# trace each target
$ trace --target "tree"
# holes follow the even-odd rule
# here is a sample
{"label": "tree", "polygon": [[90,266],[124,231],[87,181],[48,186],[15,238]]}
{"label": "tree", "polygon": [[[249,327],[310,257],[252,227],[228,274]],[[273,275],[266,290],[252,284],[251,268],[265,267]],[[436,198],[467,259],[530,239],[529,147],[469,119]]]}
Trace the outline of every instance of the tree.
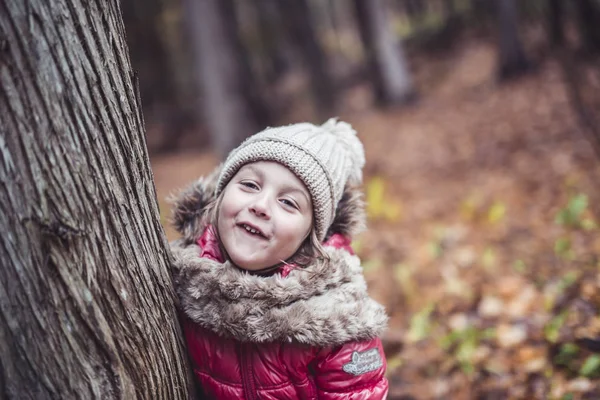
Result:
{"label": "tree", "polygon": [[251,72],[248,57],[239,39],[234,7],[231,0],[185,0],[184,6],[197,65],[199,81],[203,96],[202,103],[203,114],[211,136],[213,147],[220,156],[224,156],[248,136],[265,127],[268,123],[268,117]]}
{"label": "tree", "polygon": [[498,40],[498,76],[500,80],[509,79],[520,75],[528,70],[530,66],[529,62],[526,57],[518,33],[518,27],[517,8],[515,0],[496,0],[496,9],[499,29]]}
{"label": "tree", "polygon": [[385,10],[385,3],[381,0],[354,0],[356,16],[365,51],[368,66],[378,102],[384,105],[403,103],[411,100],[414,96],[414,89],[407,63],[401,46],[396,40],[387,20]]}
{"label": "tree", "polygon": [[317,108],[317,111],[321,118],[331,117],[331,113],[335,107],[335,92],[331,77],[328,71],[325,53],[318,41],[312,21],[310,9],[306,0],[290,0],[288,1],[277,1],[283,20],[287,21],[287,30],[292,42],[298,50],[308,69],[310,76],[310,80],[313,94]]}
{"label": "tree", "polygon": [[159,129],[149,129],[153,133],[148,133],[148,145],[151,151],[168,151],[177,148],[180,139],[188,129],[199,122],[194,119],[193,100],[196,96],[196,92],[189,83],[192,79],[189,56],[183,39],[179,21],[172,16],[180,14],[174,10],[180,6],[175,0],[128,0],[121,3],[128,47],[133,66],[139,76],[141,96],[146,123]]}
{"label": "tree", "polygon": [[0,395],[9,399],[108,398],[189,399],[191,381],[174,304],[174,293],[168,268],[170,253],[161,225],[144,136],[144,126],[124,37],[119,1],[83,2],[76,0],[30,0],[12,1],[0,0],[0,227],[3,233],[0,239],[0,354]]}
{"label": "tree", "polygon": [[264,53],[263,57],[266,59],[266,76],[268,81],[274,81],[278,79],[288,71],[290,66],[290,60],[281,39],[282,27],[282,23],[277,10],[276,0],[262,0],[257,2],[253,5],[257,8],[258,27]]}
{"label": "tree", "polygon": [[426,7],[425,0],[403,0],[405,9],[407,13],[411,18],[415,18],[420,19],[422,18],[426,11]]}
{"label": "tree", "polygon": [[600,22],[600,6],[595,0],[576,0],[575,4],[578,20],[578,24],[582,46],[587,52],[594,53],[600,53],[600,28],[598,25]]}
{"label": "tree", "polygon": [[444,0],[443,3],[443,7],[445,16],[447,20],[453,19],[456,15],[456,6],[454,2],[454,0]]}
{"label": "tree", "polygon": [[564,43],[564,15],[565,9],[564,5],[563,0],[548,0],[548,9],[547,13],[548,23],[548,31],[551,45],[554,47],[562,46]]}

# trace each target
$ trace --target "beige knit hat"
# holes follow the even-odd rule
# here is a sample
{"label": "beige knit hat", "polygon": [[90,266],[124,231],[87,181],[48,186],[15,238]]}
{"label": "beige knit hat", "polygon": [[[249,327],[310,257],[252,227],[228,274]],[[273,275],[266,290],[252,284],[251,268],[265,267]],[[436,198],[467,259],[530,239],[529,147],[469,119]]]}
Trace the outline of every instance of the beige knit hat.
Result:
{"label": "beige knit hat", "polygon": [[248,163],[260,161],[275,161],[287,167],[304,182],[312,198],[316,232],[319,239],[323,240],[333,220],[337,206],[342,196],[346,183],[360,184],[362,180],[362,169],[365,163],[364,149],[353,128],[348,123],[332,118],[320,127],[309,123],[301,123],[280,127],[268,128],[248,138],[228,155],[218,180],[217,195],[221,192],[230,180],[242,166]]}

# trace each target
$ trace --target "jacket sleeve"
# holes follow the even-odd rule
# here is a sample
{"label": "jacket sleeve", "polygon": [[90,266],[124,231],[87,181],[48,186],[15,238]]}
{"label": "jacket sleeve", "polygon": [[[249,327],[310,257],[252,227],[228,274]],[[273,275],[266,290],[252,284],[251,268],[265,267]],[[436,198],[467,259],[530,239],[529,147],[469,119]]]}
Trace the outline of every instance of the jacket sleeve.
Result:
{"label": "jacket sleeve", "polygon": [[380,338],[364,342],[351,342],[335,348],[320,350],[312,364],[317,393],[317,399],[322,400],[356,400],[360,399],[381,400],[386,398],[388,390],[388,382],[385,376],[386,366],[387,366]]}

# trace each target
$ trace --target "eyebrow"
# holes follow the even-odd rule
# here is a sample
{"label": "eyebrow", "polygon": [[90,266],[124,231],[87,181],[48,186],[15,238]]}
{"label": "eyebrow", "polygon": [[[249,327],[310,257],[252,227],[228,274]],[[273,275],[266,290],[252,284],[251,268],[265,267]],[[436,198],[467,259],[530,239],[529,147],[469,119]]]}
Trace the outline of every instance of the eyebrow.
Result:
{"label": "eyebrow", "polygon": [[[295,186],[289,185],[283,185],[282,189],[286,192],[296,192],[300,194],[307,200],[309,206],[310,204],[311,206],[311,200],[310,195],[307,195],[306,190],[303,188],[299,188]],[[264,178],[264,174],[262,171],[255,167],[251,165],[247,165],[243,167],[243,168],[247,169],[256,174],[259,178],[263,179]]]}

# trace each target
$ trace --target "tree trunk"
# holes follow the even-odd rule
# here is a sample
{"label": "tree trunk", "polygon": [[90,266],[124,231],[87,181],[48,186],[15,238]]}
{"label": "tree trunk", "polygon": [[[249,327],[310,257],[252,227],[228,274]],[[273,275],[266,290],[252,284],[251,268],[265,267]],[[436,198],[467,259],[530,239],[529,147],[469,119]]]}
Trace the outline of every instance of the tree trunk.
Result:
{"label": "tree trunk", "polygon": [[499,30],[498,53],[498,76],[500,80],[506,80],[520,75],[528,70],[530,66],[524,52],[523,47],[518,34],[518,27],[517,8],[515,0],[496,0],[496,7]]}
{"label": "tree trunk", "polygon": [[454,1],[455,0],[443,0],[443,5],[444,13],[447,19],[449,19],[455,16],[456,12],[456,7]]}
{"label": "tree trunk", "polygon": [[118,0],[84,3],[78,0],[28,0],[12,1],[0,0],[0,188],[0,228],[2,232],[0,258],[0,397],[11,399],[135,399],[188,399],[190,378],[175,308],[169,265],[169,252],[159,216],[147,151],[139,99],[134,88]]}
{"label": "tree trunk", "polygon": [[562,0],[548,0],[548,9],[547,13],[548,23],[548,30],[550,42],[551,46],[556,47],[564,45],[564,16],[565,8]]}
{"label": "tree trunk", "polygon": [[161,126],[163,129],[153,130],[157,135],[167,130],[168,134],[160,138],[148,137],[150,143],[160,143],[156,151],[166,151],[175,149],[186,127],[177,121],[185,121],[190,118],[183,115],[183,105],[185,101],[179,92],[176,80],[177,73],[182,71],[174,69],[171,60],[177,58],[172,49],[168,48],[160,21],[164,5],[161,0],[129,0],[122,3],[122,13],[126,30],[126,38],[133,66],[139,76],[141,97],[146,121],[150,126]]}
{"label": "tree trunk", "polygon": [[493,17],[495,13],[495,0],[471,0],[470,6],[472,17],[475,23],[481,26],[485,26]]}
{"label": "tree trunk", "polygon": [[288,71],[291,63],[289,56],[286,52],[281,35],[282,31],[282,22],[277,11],[275,2],[280,0],[262,0],[255,3],[257,9],[258,25],[260,36],[264,49],[264,56],[266,60],[266,75],[268,80],[272,82],[277,80]]}
{"label": "tree trunk", "polygon": [[149,113],[152,118],[160,108],[164,108],[167,104],[173,101],[175,96],[174,90],[173,73],[169,68],[168,61],[168,53],[161,40],[157,24],[161,11],[161,3],[157,0],[130,0],[123,3],[122,8],[124,23],[127,32],[126,37],[132,63],[140,78],[140,93],[145,112],[147,122]]}
{"label": "tree trunk", "polygon": [[414,98],[414,89],[407,63],[401,46],[396,40],[386,17],[383,0],[354,0],[357,21],[364,46],[366,58],[378,103],[382,105],[401,104]]}
{"label": "tree trunk", "polygon": [[172,17],[175,7],[181,7],[173,0],[128,0],[121,3],[128,47],[134,70],[139,74],[141,99],[146,122],[150,128],[148,134],[148,145],[151,151],[170,151],[177,148],[181,137],[198,122],[194,117],[192,101],[196,96],[196,92],[192,92],[189,82],[191,77],[190,59],[180,30],[174,27],[180,25],[180,21]]}
{"label": "tree trunk", "polygon": [[[250,109],[255,122],[260,130],[271,124],[271,120],[270,113],[265,101],[262,96],[261,91],[258,85],[258,80],[251,66],[250,56],[240,37],[239,21],[239,17],[233,0],[219,0],[220,10],[224,18],[226,33],[232,43],[239,70],[242,95]],[[255,131],[249,133],[255,133]]]}
{"label": "tree trunk", "polygon": [[425,13],[426,7],[424,1],[426,0],[403,0],[404,2],[406,11],[410,18],[415,19],[421,19]]}
{"label": "tree trunk", "polygon": [[600,7],[592,0],[576,0],[575,4],[578,18],[578,23],[582,46],[587,52],[596,53],[600,52],[600,27],[598,26],[600,23]]}
{"label": "tree trunk", "polygon": [[197,64],[199,84],[203,93],[202,106],[205,121],[210,132],[213,147],[218,154],[223,157],[249,135],[264,127],[259,123],[247,98],[244,87],[249,82],[245,82],[243,61],[229,29],[221,0],[185,0],[184,7]]}
{"label": "tree trunk", "polygon": [[295,44],[303,58],[308,68],[309,72],[313,95],[314,95],[318,113],[321,118],[325,118],[330,117],[335,105],[335,95],[334,86],[328,70],[325,54],[318,41],[312,22],[309,8],[306,0],[291,0],[287,1],[276,1],[280,8],[281,15],[287,23],[287,28],[293,43]]}

